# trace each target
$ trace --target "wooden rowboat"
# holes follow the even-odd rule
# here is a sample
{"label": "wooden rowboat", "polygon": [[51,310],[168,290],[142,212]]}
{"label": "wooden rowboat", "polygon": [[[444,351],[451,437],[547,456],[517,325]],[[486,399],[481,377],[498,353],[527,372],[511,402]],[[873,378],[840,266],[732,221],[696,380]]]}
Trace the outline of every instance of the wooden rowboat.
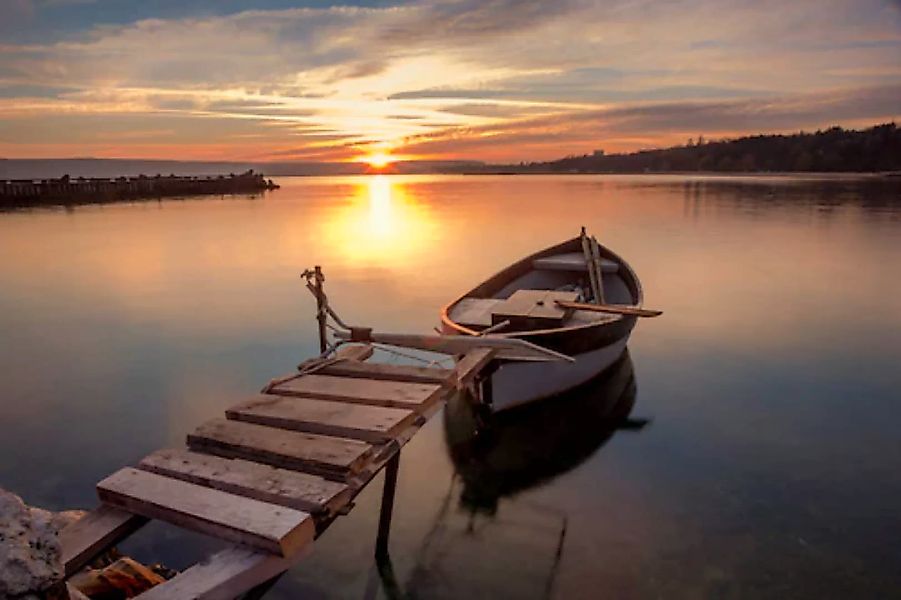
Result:
{"label": "wooden rowboat", "polygon": [[557,395],[595,377],[616,362],[623,353],[637,318],[657,315],[661,312],[642,309],[643,294],[638,277],[626,261],[612,251],[586,236],[583,229],[582,235],[529,256],[509,266],[444,307],[441,314],[442,334],[520,339],[575,358],[575,362],[523,362],[499,360],[484,387],[483,401],[496,411]]}

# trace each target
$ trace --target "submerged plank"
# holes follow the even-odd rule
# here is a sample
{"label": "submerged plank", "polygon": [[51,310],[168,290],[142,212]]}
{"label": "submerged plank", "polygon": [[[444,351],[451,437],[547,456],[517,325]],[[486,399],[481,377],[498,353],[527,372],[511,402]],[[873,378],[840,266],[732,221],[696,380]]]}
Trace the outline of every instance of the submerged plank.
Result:
{"label": "submerged plank", "polygon": [[140,469],[235,494],[316,514],[325,513],[333,514],[350,501],[350,489],[344,484],[327,480],[315,475],[290,471],[239,459],[231,459],[193,452],[183,449],[163,449],[155,452],[144,458],[138,465]]}
{"label": "submerged plank", "polygon": [[62,553],[61,559],[67,576],[74,574],[96,557],[146,523],[148,518],[107,505],[101,505],[78,520],[62,529],[59,534]]}
{"label": "submerged plank", "polygon": [[312,540],[315,532],[313,518],[305,512],[259,501],[132,468],[124,468],[97,484],[98,495],[104,502],[150,518],[157,518],[182,527],[284,556],[291,556]]}
{"label": "submerged plank", "polygon": [[240,458],[284,468],[313,473],[340,479],[359,470],[371,454],[372,446],[366,442],[279,429],[243,422],[217,419],[200,426],[194,433],[188,435],[188,445],[193,449],[233,458]]}
{"label": "submerged plank", "polygon": [[416,413],[409,410],[321,400],[309,398],[268,395],[258,395],[226,410],[226,416],[231,419],[279,428],[332,436],[353,438],[373,442],[384,442],[417,418]]}
{"label": "submerged plank", "polygon": [[453,378],[453,370],[437,367],[424,367],[378,363],[365,363],[341,361],[319,370],[319,374],[343,377],[434,384],[442,384]]}
{"label": "submerged plank", "polygon": [[301,559],[313,547],[309,544],[304,550],[289,559],[236,546],[217,552],[192,566],[170,580],[151,589],[136,597],[141,600],[162,600],[185,599],[208,600],[231,600],[268,581],[286,570]]}
{"label": "submerged plank", "polygon": [[352,378],[315,374],[310,374],[284,382],[271,389],[270,394],[289,395],[397,408],[417,409],[428,405],[443,393],[440,385],[391,381],[362,378]]}

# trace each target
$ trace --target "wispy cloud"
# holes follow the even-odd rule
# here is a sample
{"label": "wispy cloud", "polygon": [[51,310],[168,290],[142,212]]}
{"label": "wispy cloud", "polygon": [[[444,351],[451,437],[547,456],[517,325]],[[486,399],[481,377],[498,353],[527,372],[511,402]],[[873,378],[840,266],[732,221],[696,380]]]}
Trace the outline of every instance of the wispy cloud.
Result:
{"label": "wispy cloud", "polygon": [[[661,143],[688,134],[716,135],[893,118],[899,114],[897,87],[901,82],[901,13],[898,3],[881,0],[801,0],[791,3],[768,0],[678,0],[661,4],[635,0],[545,2],[537,0],[433,0],[387,7],[346,6],[245,11],[232,14],[165,19],[144,19],[121,25],[97,24],[84,32],[44,44],[0,44],[0,155],[53,154],[73,148],[76,154],[158,152],[161,135],[141,137],[139,132],[184,131],[187,122],[197,137],[180,136],[169,152],[208,158],[262,158],[286,155],[351,157],[372,142],[394,146],[402,154],[528,159],[604,146],[619,150]],[[69,125],[36,137],[36,121],[49,118]],[[33,3],[17,2],[18,12],[38,11]]]}

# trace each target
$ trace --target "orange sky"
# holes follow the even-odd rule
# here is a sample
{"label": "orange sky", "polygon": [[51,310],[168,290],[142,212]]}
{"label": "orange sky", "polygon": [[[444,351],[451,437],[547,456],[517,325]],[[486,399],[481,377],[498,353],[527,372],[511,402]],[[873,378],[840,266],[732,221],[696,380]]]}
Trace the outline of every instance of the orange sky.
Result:
{"label": "orange sky", "polygon": [[894,120],[901,114],[901,7],[893,0],[800,0],[796,2],[687,0],[650,4],[636,0],[541,2],[537,0],[459,0],[328,6],[278,1],[242,2],[123,3],[112,0],[6,2],[0,32],[0,157],[112,157],[260,161],[313,161],[354,160],[376,153],[416,159],[536,160],[603,150],[625,151],[683,143],[688,137],[729,137],[758,132],[787,132],[838,125],[853,127]]}

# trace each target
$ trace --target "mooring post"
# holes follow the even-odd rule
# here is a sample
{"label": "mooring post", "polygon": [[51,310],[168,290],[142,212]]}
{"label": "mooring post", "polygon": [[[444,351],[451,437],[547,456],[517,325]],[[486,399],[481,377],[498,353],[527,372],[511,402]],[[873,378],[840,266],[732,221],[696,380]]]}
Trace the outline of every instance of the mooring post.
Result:
{"label": "mooring post", "polygon": [[315,283],[317,306],[317,315],[320,349],[320,353],[324,353],[327,348],[326,326],[327,318],[325,307],[325,298],[323,288],[324,277],[320,265],[314,266],[315,278]]}
{"label": "mooring post", "polygon": [[384,559],[388,557],[388,545],[392,515],[399,467],[400,451],[399,449],[389,460],[385,468],[385,476],[381,506],[377,540],[376,543],[375,555],[378,560]]}

